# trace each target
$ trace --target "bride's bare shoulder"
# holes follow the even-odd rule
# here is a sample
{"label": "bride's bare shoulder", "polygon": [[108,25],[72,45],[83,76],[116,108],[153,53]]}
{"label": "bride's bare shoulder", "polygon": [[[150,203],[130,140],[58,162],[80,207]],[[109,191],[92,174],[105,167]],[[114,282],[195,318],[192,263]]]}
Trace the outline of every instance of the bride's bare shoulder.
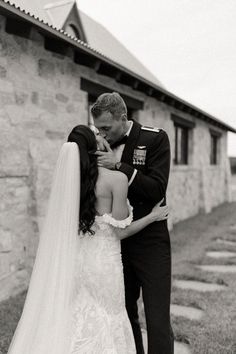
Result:
{"label": "bride's bare shoulder", "polygon": [[124,184],[128,184],[128,179],[126,175],[119,171],[109,170],[105,168],[99,168],[99,174],[96,187],[98,192],[99,191],[103,191],[112,192],[115,186],[123,186]]}
{"label": "bride's bare shoulder", "polygon": [[114,178],[117,181],[123,181],[121,180],[127,181],[129,181],[128,180],[127,176],[123,173],[119,171],[106,169],[107,168],[99,168],[99,179],[100,177],[101,181],[108,182],[114,182]]}

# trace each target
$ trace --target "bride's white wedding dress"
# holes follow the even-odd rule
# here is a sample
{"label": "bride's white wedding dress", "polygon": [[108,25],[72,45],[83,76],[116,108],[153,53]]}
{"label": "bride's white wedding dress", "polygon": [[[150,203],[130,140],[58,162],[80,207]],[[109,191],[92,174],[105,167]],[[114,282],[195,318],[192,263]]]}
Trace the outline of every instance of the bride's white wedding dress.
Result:
{"label": "bride's white wedding dress", "polygon": [[72,327],[72,332],[70,354],[132,354],[136,353],[132,330],[125,307],[125,300],[123,270],[121,259],[121,254],[120,241],[117,236],[119,229],[126,227],[132,222],[132,207],[129,206],[129,216],[126,220],[119,221],[112,218],[111,214],[105,214],[101,216],[96,216],[94,224],[92,228],[96,233],[93,235],[79,235],[76,260],[76,274],[75,278],[76,294],[73,304]]}
{"label": "bride's white wedding dress", "polygon": [[63,143],[59,155],[54,174],[49,201],[44,223],[40,233],[39,242],[28,290],[22,313],[10,345],[8,354],[136,354],[132,330],[125,308],[125,302],[123,272],[120,249],[120,241],[117,235],[121,229],[128,226],[132,221],[132,209],[129,205],[129,216],[125,220],[117,221],[109,214],[97,216],[92,227],[96,231],[94,235],[78,235],[78,219],[80,204],[80,155],[77,143]]}

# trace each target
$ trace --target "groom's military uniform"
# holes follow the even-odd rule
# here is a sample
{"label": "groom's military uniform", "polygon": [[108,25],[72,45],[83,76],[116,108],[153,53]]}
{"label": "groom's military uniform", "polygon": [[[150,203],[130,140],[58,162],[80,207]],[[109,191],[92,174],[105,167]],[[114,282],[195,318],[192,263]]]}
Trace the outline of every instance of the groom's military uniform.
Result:
{"label": "groom's military uniform", "polygon": [[[148,354],[173,354],[173,335],[170,322],[171,264],[171,252],[169,235],[166,219],[151,224],[135,235],[122,241],[122,257],[124,269],[126,304],[128,314],[132,325],[138,354],[144,354],[142,339],[138,318],[137,300],[140,294],[140,288],[142,288],[148,335]],[[134,120],[121,154],[120,164],[117,164],[117,169],[126,174],[129,181],[128,197],[134,209],[134,221],[148,214],[156,203],[165,197],[168,182],[170,165],[170,146],[168,137],[164,130],[156,128],[142,126]],[[113,152],[118,153],[117,148]]]}

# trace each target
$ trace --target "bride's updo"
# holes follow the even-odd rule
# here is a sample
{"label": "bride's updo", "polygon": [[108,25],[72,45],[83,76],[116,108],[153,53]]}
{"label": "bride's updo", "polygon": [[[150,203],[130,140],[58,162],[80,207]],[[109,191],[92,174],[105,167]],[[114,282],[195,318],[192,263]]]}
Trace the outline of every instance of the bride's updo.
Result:
{"label": "bride's updo", "polygon": [[95,154],[97,148],[96,139],[93,132],[90,129],[90,128],[84,125],[76,125],[72,130],[68,137],[67,142],[75,142],[79,146],[80,154],[81,176],[81,188],[79,224],[79,229],[84,233],[89,232],[90,234],[94,234],[94,232],[91,228],[94,222],[96,213],[95,204],[96,201],[95,188],[98,176],[97,158]]}

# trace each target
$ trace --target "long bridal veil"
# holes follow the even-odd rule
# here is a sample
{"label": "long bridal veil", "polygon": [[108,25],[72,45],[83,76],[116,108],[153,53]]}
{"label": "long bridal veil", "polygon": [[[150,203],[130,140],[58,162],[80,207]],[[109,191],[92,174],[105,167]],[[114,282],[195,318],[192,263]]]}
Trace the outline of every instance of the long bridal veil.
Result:
{"label": "long bridal veil", "polygon": [[51,190],[47,211],[43,227],[40,234],[39,243],[26,299],[21,317],[9,348],[8,354],[69,354],[70,328],[70,314],[73,295],[73,285],[75,266],[76,247],[78,240],[79,210],[80,196],[80,158],[78,144],[69,142],[62,145],[56,165]]}

